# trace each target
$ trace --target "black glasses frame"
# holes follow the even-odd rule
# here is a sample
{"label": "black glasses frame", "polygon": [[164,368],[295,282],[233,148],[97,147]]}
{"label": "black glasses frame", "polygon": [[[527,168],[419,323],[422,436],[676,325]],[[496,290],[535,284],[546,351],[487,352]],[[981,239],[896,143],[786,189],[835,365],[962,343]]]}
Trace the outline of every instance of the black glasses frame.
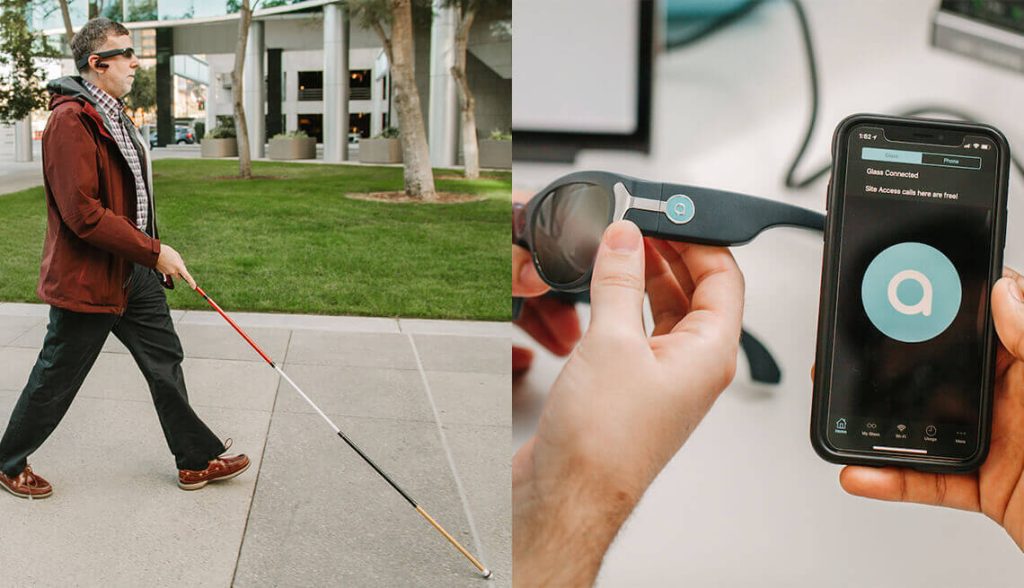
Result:
{"label": "black glasses frame", "polygon": [[537,214],[543,202],[559,188],[574,184],[588,184],[602,187],[612,201],[607,225],[622,219],[633,221],[645,236],[717,246],[736,246],[748,243],[764,230],[777,226],[801,227],[819,231],[824,231],[825,215],[808,209],[763,198],[696,186],[653,182],[604,171],[583,171],[566,175],[549,184],[527,203],[513,205],[513,242],[529,250],[535,266],[542,279],[554,289],[564,292],[581,292],[587,290],[592,276],[592,266],[578,279],[568,283],[555,282],[547,276],[534,248],[534,230]]}
{"label": "black glasses frame", "polygon": [[135,56],[135,51],[133,47],[125,47],[127,48],[112,49],[99,52],[93,52],[81,58],[76,64],[80,70],[84,68],[88,65],[90,57],[95,56],[99,57],[102,59],[123,55],[130,59]]}

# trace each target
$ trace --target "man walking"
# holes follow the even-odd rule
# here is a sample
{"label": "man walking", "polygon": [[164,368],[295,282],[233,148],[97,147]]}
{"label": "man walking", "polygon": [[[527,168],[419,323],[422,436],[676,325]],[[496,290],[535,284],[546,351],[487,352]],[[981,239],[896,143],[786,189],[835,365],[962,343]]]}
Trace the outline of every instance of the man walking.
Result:
{"label": "man walking", "polygon": [[163,287],[172,287],[171,277],[178,276],[195,289],[195,284],[178,252],[159,241],[152,192],[151,169],[143,139],[127,115],[120,99],[130,92],[139,62],[132,49],[130,32],[120,24],[101,17],[88,21],[70,43],[80,76],[66,76],[49,83],[51,115],[42,137],[42,152],[48,221],[37,293],[51,307],[47,332],[42,349],[0,443],[0,485],[16,496],[39,499],[52,495],[52,486],[29,468],[26,458],[40,447],[63,418],[111,331],[127,347],[147,380],[166,440],[179,468],[178,486],[189,491],[237,476],[251,465],[245,454],[224,456],[231,443],[223,444],[198,417],[189,404],[181,368],[183,352],[171,320]]}

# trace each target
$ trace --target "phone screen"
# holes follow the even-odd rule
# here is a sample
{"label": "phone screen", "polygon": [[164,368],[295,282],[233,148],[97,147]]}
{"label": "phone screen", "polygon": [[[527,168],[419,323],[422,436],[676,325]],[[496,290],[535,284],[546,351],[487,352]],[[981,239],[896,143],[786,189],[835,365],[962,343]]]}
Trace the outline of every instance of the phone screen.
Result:
{"label": "phone screen", "polygon": [[906,126],[865,124],[853,126],[847,136],[845,176],[833,190],[842,190],[842,220],[839,237],[838,272],[827,417],[827,439],[833,447],[846,451],[965,459],[979,450],[986,347],[986,322],[989,315],[989,283],[994,244],[999,173],[999,144],[987,136],[958,132],[956,145],[917,143],[907,140]]}

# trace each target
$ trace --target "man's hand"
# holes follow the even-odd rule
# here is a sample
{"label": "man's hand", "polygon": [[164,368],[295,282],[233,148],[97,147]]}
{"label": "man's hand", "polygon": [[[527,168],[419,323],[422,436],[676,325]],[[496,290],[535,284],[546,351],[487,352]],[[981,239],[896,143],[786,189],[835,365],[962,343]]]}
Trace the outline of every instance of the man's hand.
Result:
{"label": "man's hand", "polygon": [[[554,299],[542,297],[550,289],[538,275],[529,252],[519,246],[513,245],[512,280],[512,296],[525,298],[519,318],[514,323],[555,355],[564,356],[569,354],[581,337],[579,322],[574,306]],[[513,376],[519,376],[528,369],[532,361],[532,353],[529,349],[513,346]]]}
{"label": "man's hand", "polygon": [[177,276],[185,280],[194,291],[196,287],[196,283],[189,273],[181,257],[177,251],[168,245],[161,243],[161,248],[155,269],[164,275],[172,277]]}
{"label": "man's hand", "polygon": [[840,483],[847,492],[855,495],[884,500],[920,503],[982,512],[1004,528],[1024,552],[1024,297],[1021,292],[1024,279],[1012,270],[1004,269],[1004,277],[995,284],[992,295],[992,314],[1001,344],[997,352],[995,400],[990,451],[987,459],[977,472],[965,475],[923,473],[908,469],[847,466],[840,474]]}
{"label": "man's hand", "polygon": [[[552,387],[535,435],[518,451],[513,460],[513,557],[517,585],[589,585],[595,578],[606,549],[650,483],[688,437],[735,374],[743,301],[743,277],[728,249],[648,240],[646,249],[638,228],[627,221],[613,224],[606,232],[597,256],[591,288],[591,325]],[[645,283],[655,321],[653,336],[647,337],[642,317]]]}

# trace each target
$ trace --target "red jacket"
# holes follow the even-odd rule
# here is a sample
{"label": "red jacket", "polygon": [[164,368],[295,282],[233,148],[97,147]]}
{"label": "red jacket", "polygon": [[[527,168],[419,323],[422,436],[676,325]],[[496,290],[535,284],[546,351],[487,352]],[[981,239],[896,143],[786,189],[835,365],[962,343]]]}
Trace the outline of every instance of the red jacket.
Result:
{"label": "red jacket", "polygon": [[155,268],[160,249],[160,242],[137,229],[133,220],[136,215],[136,186],[133,174],[95,106],[94,100],[75,77],[68,77],[49,83],[51,115],[42,136],[42,154],[48,221],[37,293],[45,303],[76,312],[120,314],[124,312],[127,297],[125,287],[133,262]]}

